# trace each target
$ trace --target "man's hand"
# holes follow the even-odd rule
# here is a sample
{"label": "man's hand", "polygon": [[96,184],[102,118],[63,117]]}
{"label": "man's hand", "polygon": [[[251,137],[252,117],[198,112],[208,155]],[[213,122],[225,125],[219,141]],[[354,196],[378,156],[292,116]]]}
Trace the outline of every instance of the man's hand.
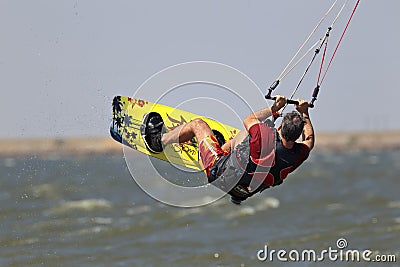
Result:
{"label": "man's hand", "polygon": [[304,127],[303,130],[303,144],[307,145],[308,146],[310,150],[312,150],[314,146],[314,140],[315,140],[314,136],[314,132],[311,121],[309,117],[308,108],[308,102],[302,99],[298,99],[299,104],[295,106],[296,110],[302,115],[305,121]]}
{"label": "man's hand", "polygon": [[251,127],[252,126],[263,121],[267,118],[271,116],[274,112],[278,112],[281,108],[285,106],[287,102],[287,98],[283,96],[277,95],[274,104],[271,106],[255,112],[246,117],[243,121],[245,128],[248,132]]}
{"label": "man's hand", "polygon": [[298,99],[299,104],[297,105],[295,105],[296,110],[301,114],[308,114],[308,102],[302,99]]}
{"label": "man's hand", "polygon": [[276,94],[276,99],[274,104],[271,106],[271,110],[272,112],[276,112],[278,111],[285,106],[287,102],[287,98],[285,96],[277,95]]}

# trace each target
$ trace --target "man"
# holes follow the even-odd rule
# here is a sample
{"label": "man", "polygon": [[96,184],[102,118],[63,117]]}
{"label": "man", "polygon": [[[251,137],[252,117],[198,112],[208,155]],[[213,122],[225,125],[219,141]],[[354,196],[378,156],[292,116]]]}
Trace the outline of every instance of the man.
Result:
{"label": "man", "polygon": [[[275,102],[272,106],[253,113],[246,117],[243,122],[245,129],[234,138],[221,146],[218,142],[211,129],[206,122],[200,119],[196,119],[186,124],[181,125],[169,132],[163,134],[163,122],[160,116],[145,116],[143,123],[143,138],[148,149],[154,153],[161,153],[164,146],[173,143],[184,143],[190,141],[195,137],[199,143],[199,157],[209,182],[230,194],[233,203],[238,204],[249,197],[270,187],[281,184],[285,178],[306,160],[314,145],[314,131],[309,117],[307,101],[299,99],[299,104],[294,107],[298,110],[285,115],[280,126],[276,131],[266,120],[286,105],[287,101],[286,97],[278,95]],[[302,135],[302,142],[295,141]]]}

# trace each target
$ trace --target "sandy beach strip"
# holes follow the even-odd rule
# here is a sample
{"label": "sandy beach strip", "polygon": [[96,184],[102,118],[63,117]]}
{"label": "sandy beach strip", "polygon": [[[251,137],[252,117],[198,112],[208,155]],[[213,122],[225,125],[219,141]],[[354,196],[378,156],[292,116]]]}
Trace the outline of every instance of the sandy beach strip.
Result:
{"label": "sandy beach strip", "polygon": [[[83,137],[81,138],[66,138],[42,139],[38,138],[34,139],[4,139],[0,140],[0,156],[13,156],[36,155],[73,155],[110,154],[123,154],[122,145],[109,137]],[[400,131],[391,131],[389,132],[354,132],[322,133],[316,133],[316,138],[315,151],[344,151],[348,150],[352,151],[357,150],[367,151],[382,150],[400,150]]]}

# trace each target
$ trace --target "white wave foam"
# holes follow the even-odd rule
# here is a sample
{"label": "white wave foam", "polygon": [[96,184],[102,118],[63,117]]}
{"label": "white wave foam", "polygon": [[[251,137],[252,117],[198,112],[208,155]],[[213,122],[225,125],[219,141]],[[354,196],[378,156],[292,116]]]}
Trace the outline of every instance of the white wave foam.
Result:
{"label": "white wave foam", "polygon": [[92,221],[97,224],[105,225],[110,224],[114,221],[113,220],[112,218],[104,217],[96,217],[92,218]]}
{"label": "white wave foam", "polygon": [[255,214],[256,213],[256,209],[252,207],[239,207],[239,208],[233,211],[226,214],[225,217],[227,219],[231,219],[240,217],[251,216]]}
{"label": "white wave foam", "polygon": [[15,167],[16,165],[16,160],[13,158],[5,158],[3,161],[4,166],[10,168]]}
{"label": "white wave foam", "polygon": [[273,208],[277,208],[280,206],[280,202],[278,199],[271,197],[265,197],[267,198],[262,198],[255,200],[257,203],[254,207],[248,206],[242,206],[238,207],[238,209],[226,214],[224,218],[231,219],[239,217],[250,216],[251,216],[256,214],[257,212],[262,211]]}
{"label": "white wave foam", "polygon": [[395,208],[400,209],[400,201],[391,201],[388,203],[388,207],[391,208]]}
{"label": "white wave foam", "polygon": [[83,235],[94,234],[102,232],[108,229],[107,227],[103,226],[93,226],[95,227],[86,228],[73,231],[63,233],[63,236],[70,237],[82,236]]}
{"label": "white wave foam", "polygon": [[198,207],[196,208],[186,208],[180,209],[174,214],[176,218],[181,218],[189,215],[201,213],[202,212],[202,208],[198,208]]}
{"label": "white wave foam", "polygon": [[112,207],[112,203],[110,201],[103,199],[87,199],[83,200],[73,201],[68,201],[60,204],[56,207],[50,208],[52,209],[47,210],[48,213],[53,214],[60,214],[78,210],[85,211],[90,211],[98,209],[109,209]]}
{"label": "white wave foam", "polygon": [[38,198],[57,198],[59,195],[59,190],[58,190],[56,185],[47,183],[45,184],[38,185],[32,186],[32,188],[30,190],[33,197]]}
{"label": "white wave foam", "polygon": [[134,215],[146,213],[151,211],[151,207],[147,205],[143,205],[145,206],[140,206],[127,209],[126,214],[132,216]]}
{"label": "white wave foam", "polygon": [[327,209],[330,210],[340,210],[344,209],[344,205],[340,203],[331,203],[327,205]]}
{"label": "white wave foam", "polygon": [[380,158],[375,155],[372,155],[368,157],[368,164],[373,165],[374,165],[378,164],[380,160],[378,159]]}
{"label": "white wave foam", "polygon": [[255,207],[256,211],[261,211],[266,210],[272,208],[277,208],[280,206],[280,202],[279,199],[271,197],[267,197],[265,198],[261,198]]}

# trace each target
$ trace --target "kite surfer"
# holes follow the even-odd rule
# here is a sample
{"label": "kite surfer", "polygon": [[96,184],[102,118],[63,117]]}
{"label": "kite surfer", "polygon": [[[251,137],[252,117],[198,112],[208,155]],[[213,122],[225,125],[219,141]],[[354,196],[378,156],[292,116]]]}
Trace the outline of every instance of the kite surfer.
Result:
{"label": "kite surfer", "polygon": [[[308,110],[309,104],[300,98],[295,105],[296,110],[286,114],[283,118],[279,128],[275,129],[268,118],[274,115],[287,104],[287,97],[277,95],[275,101],[271,106],[252,113],[243,120],[244,128],[236,137],[221,145],[208,124],[200,118],[181,125],[169,132],[165,132],[163,120],[159,114],[149,113],[143,120],[144,133],[143,139],[148,149],[154,153],[161,153],[166,145],[174,143],[184,143],[193,141],[195,137],[199,145],[199,160],[203,167],[209,182],[230,194],[233,203],[239,204],[244,200],[258,192],[261,192],[267,188],[281,184],[287,176],[303,163],[308,157],[314,145],[314,132]],[[258,181],[256,188],[252,188],[251,183],[252,179]],[[301,135],[303,140],[297,142]]]}

